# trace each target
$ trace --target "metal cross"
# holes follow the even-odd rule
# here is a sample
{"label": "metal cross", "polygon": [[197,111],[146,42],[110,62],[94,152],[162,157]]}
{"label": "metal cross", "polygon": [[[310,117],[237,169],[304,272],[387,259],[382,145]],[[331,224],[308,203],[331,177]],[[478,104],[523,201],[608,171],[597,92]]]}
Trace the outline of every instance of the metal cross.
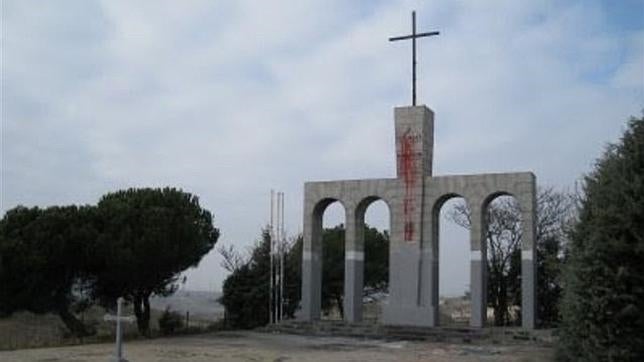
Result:
{"label": "metal cross", "polygon": [[415,11],[412,11],[412,34],[403,36],[393,37],[389,38],[389,41],[394,41],[412,39],[412,106],[416,106],[416,38],[439,35],[439,31],[420,33],[416,33],[416,16]]}
{"label": "metal cross", "polygon": [[120,296],[117,300],[117,313],[115,316],[107,314],[103,317],[105,321],[116,321],[116,346],[114,362],[128,362],[123,356],[122,339],[122,331],[121,322],[133,322],[137,319],[133,316],[122,316],[122,306],[124,299]]}

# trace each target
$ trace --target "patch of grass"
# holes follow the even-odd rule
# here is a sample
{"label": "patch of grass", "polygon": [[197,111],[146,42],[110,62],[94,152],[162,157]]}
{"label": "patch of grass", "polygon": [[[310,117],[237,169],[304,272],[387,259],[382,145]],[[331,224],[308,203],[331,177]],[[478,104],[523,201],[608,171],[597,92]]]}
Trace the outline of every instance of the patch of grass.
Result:
{"label": "patch of grass", "polygon": [[[26,312],[16,313],[7,318],[0,318],[0,350],[9,350],[60,346],[95,343],[107,343],[115,340],[115,324],[111,322],[106,322],[102,319],[106,313],[114,313],[95,306],[90,308],[83,314],[76,316],[87,324],[95,327],[97,332],[94,336],[79,338],[71,337],[58,316],[52,314],[38,315]],[[207,321],[195,319],[190,319],[190,326],[177,330],[176,335],[205,333],[221,329],[220,322]],[[123,335],[125,340],[132,340],[146,338],[140,336],[135,323],[123,323]],[[150,326],[152,339],[161,335],[158,327],[158,320],[164,311],[151,310],[151,317]],[[129,315],[134,314],[130,307],[124,309],[124,314]]]}

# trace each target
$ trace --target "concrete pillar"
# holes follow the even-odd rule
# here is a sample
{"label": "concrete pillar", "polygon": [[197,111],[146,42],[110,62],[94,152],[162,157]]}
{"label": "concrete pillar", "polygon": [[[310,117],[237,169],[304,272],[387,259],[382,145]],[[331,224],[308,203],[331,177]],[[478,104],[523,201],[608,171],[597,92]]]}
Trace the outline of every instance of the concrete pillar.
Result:
{"label": "concrete pillar", "polygon": [[486,229],[484,214],[485,210],[480,206],[476,206],[472,203],[471,208],[471,227],[470,231],[471,245],[471,259],[470,264],[471,272],[470,276],[471,292],[471,311],[470,326],[478,328],[484,327],[487,315],[487,266],[486,247],[484,234]]}
{"label": "concrete pillar", "polygon": [[423,237],[424,186],[425,178],[432,175],[433,131],[433,112],[425,106],[417,107],[400,107],[395,109],[395,124],[397,171],[402,199],[397,211],[402,217],[402,231],[401,240],[409,244],[416,244],[416,250],[421,246]]}
{"label": "concrete pillar", "polygon": [[325,207],[307,207],[307,195],[305,195],[304,219],[303,228],[303,244],[302,267],[302,287],[301,312],[300,319],[306,321],[318,320],[320,318],[321,302],[321,285],[322,281],[321,268],[321,259],[322,261],[321,249],[322,215]]}
{"label": "concrete pillar", "polygon": [[[421,180],[425,177],[432,176],[433,168],[434,122],[434,114],[432,110],[423,105],[422,106],[398,107],[394,109],[397,171],[397,177],[404,180],[408,175],[410,171]],[[410,168],[414,169],[412,172]]]}
{"label": "concrete pillar", "polygon": [[346,210],[345,249],[344,291],[344,320],[351,323],[360,322],[362,319],[362,299],[364,267],[364,214],[358,216],[354,210]]}
{"label": "concrete pillar", "polygon": [[431,315],[423,297],[425,284],[422,280],[427,277],[425,270],[428,265],[423,259],[422,249],[425,236],[423,226],[425,209],[424,200],[424,179],[432,175],[433,131],[433,112],[425,106],[416,107],[399,107],[395,109],[395,126],[397,169],[397,193],[401,196],[392,203],[392,218],[390,247],[389,286],[390,291],[388,303],[385,307],[383,317],[385,324],[430,326]]}
{"label": "concrete pillar", "polygon": [[425,201],[426,205],[426,210],[423,230],[424,234],[422,247],[421,272],[420,280],[421,286],[421,297],[420,306],[426,308],[429,314],[429,326],[434,327],[439,325],[439,245],[439,219],[440,207],[435,208],[431,208],[432,202]]}
{"label": "concrete pillar", "polygon": [[429,314],[428,325],[430,327],[434,327],[439,325],[439,266],[438,247],[437,243],[432,240],[427,242],[427,245],[423,249],[423,253],[421,263],[421,296],[420,307],[427,309]]}
{"label": "concrete pillar", "polygon": [[410,243],[403,240],[403,219],[400,211],[397,212],[395,207],[392,217],[392,230],[390,242],[390,251],[389,256],[390,260],[389,271],[389,297],[384,309],[383,319],[385,324],[396,325],[416,325],[423,322],[418,314],[419,293],[420,260],[421,256],[419,243]]}
{"label": "concrete pillar", "polygon": [[523,236],[521,248],[521,292],[522,299],[521,303],[522,321],[522,327],[528,329],[533,329],[536,327],[537,305],[537,294],[536,290],[537,282],[536,243],[536,182],[533,176],[532,183],[529,185],[530,191],[523,194],[519,199],[521,209],[522,217]]}
{"label": "concrete pillar", "polygon": [[522,260],[521,267],[522,283],[521,287],[522,293],[522,303],[521,307],[522,317],[522,327],[528,329],[535,329],[536,325],[537,302],[536,295],[537,274],[536,271],[536,254],[534,249],[530,250],[522,250]]}

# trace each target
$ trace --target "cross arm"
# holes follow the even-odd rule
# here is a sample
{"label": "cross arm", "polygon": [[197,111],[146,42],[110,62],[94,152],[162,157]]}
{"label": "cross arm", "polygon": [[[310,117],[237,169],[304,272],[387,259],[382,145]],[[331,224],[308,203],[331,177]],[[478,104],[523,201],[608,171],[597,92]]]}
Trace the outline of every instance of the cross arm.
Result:
{"label": "cross arm", "polygon": [[129,322],[131,323],[136,321],[136,317],[132,316],[115,316],[107,314],[105,314],[103,320],[104,318],[104,321],[119,321]]}
{"label": "cross arm", "polygon": [[435,32],[430,32],[420,33],[403,36],[393,37],[389,38],[389,41],[394,41],[410,39],[421,37],[431,36],[438,35],[441,33],[437,31],[433,31]]}

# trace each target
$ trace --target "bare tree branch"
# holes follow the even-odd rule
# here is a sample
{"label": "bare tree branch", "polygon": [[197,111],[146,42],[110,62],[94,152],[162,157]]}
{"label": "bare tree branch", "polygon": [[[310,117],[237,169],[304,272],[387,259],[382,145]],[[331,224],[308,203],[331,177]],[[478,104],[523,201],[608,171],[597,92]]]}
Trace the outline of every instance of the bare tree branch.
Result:
{"label": "bare tree branch", "polygon": [[465,202],[460,202],[455,204],[453,208],[447,216],[446,214],[447,219],[464,228],[469,229],[471,224],[471,215],[470,211]]}
{"label": "bare tree branch", "polygon": [[[485,213],[485,242],[488,252],[488,265],[490,272],[490,276],[494,280],[490,283],[494,297],[490,300],[495,309],[495,318],[498,311],[501,315],[500,320],[494,321],[498,323],[505,323],[508,317],[507,313],[497,308],[505,309],[509,308],[508,289],[513,257],[520,249],[523,234],[521,209],[517,201],[512,197],[499,197],[490,203]],[[537,199],[536,242],[540,243],[547,239],[553,239],[565,241],[567,233],[575,218],[575,196],[565,192],[559,192],[551,188],[543,188],[538,190]],[[465,202],[455,205],[446,217],[455,224],[467,229],[471,229],[471,213]]]}
{"label": "bare tree branch", "polygon": [[217,250],[223,258],[220,264],[224,269],[231,273],[237,270],[243,266],[246,262],[245,258],[239,254],[232,244],[227,247],[224,245],[220,245]]}

